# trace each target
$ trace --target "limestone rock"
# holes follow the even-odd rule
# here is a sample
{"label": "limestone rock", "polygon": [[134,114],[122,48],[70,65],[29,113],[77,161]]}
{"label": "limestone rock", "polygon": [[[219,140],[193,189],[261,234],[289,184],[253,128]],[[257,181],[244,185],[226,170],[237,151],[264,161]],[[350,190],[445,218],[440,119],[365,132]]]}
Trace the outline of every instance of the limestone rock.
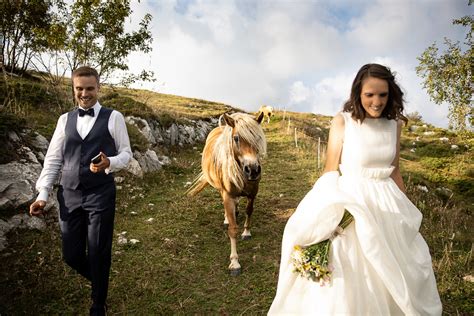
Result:
{"label": "limestone rock", "polygon": [[38,178],[42,168],[39,163],[28,163],[11,162],[11,163],[0,165],[0,209],[13,208],[18,208],[32,201],[35,196],[35,183]]}
{"label": "limestone rock", "polygon": [[37,149],[44,154],[45,154],[49,146],[49,143],[47,139],[43,136],[37,133],[33,140],[31,145]]}
{"label": "limestone rock", "polygon": [[150,144],[154,145],[157,143],[149,124],[146,120],[141,118],[132,116],[129,116],[125,118],[126,122],[137,127],[140,133],[147,139]]}
{"label": "limestone rock", "polygon": [[143,171],[138,161],[133,157],[132,157],[126,169],[127,171],[140,178],[144,177],[143,176]]}
{"label": "limestone rock", "polygon": [[137,151],[134,154],[134,156],[137,160],[143,172],[151,172],[160,170],[162,167],[162,165],[159,160],[157,156],[155,151],[149,149],[143,154]]}

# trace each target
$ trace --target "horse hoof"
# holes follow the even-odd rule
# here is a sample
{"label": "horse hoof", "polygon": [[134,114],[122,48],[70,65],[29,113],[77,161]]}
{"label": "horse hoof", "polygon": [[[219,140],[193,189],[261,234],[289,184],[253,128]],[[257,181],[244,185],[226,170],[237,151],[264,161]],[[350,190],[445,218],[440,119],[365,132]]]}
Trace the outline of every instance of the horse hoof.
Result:
{"label": "horse hoof", "polygon": [[242,238],[240,239],[245,240],[249,240],[253,237],[250,235],[244,235],[240,237]]}
{"label": "horse hoof", "polygon": [[226,223],[224,224],[223,225],[224,230],[228,230],[229,224]]}
{"label": "horse hoof", "polygon": [[230,275],[233,276],[239,276],[241,273],[241,268],[236,268],[238,269],[230,269],[229,272],[230,270]]}

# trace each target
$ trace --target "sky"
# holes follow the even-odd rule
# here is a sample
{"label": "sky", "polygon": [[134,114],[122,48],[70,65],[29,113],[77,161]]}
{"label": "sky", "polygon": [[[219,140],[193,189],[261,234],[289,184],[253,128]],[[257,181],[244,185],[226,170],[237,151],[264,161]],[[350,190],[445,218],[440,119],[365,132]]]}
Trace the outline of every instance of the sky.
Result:
{"label": "sky", "polygon": [[220,102],[248,111],[256,111],[263,104],[282,110],[313,113],[333,116],[342,109],[343,103],[348,99],[353,78],[362,65],[375,62],[388,66],[396,75],[397,80],[405,94],[405,113],[419,112],[425,121],[439,127],[448,127],[448,105],[435,105],[422,87],[422,79],[416,75],[417,57],[434,42],[443,50],[445,37],[463,42],[467,31],[465,27],[452,24],[452,20],[474,12],[465,0],[277,0],[224,0],[220,1],[202,0],[131,0],[133,12],[127,29],[137,29],[140,20],[147,12],[153,16],[150,28],[153,35],[152,52],[147,54],[132,53],[128,58],[130,69],[137,73],[143,69],[155,71],[157,82],[141,83],[135,87],[171,94]]}

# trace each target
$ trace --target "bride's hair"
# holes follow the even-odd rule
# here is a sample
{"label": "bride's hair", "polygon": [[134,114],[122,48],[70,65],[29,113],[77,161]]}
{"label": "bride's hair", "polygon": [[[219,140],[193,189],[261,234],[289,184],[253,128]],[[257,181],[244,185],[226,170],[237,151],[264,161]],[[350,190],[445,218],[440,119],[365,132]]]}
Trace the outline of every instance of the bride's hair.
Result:
{"label": "bride's hair", "polygon": [[402,113],[404,109],[404,105],[403,92],[395,80],[395,76],[388,67],[378,64],[373,63],[362,66],[355,77],[352,85],[350,99],[345,102],[343,110],[345,112],[352,112],[352,119],[363,121],[366,117],[366,113],[362,105],[360,96],[363,83],[366,78],[371,77],[386,80],[389,88],[388,99],[387,104],[380,117],[384,117],[388,119],[402,120],[406,123],[408,120]]}

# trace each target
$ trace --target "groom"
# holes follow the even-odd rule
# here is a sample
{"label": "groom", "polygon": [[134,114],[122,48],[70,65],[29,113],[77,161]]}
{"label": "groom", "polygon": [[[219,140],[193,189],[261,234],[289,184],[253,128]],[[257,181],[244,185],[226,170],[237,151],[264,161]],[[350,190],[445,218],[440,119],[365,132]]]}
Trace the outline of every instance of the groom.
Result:
{"label": "groom", "polygon": [[[50,192],[60,173],[61,177],[58,192],[58,200],[60,207],[59,222],[61,230],[63,259],[71,267],[91,282],[92,287],[90,315],[105,315],[111,257],[116,191],[113,172],[126,167],[132,156],[129,139],[123,115],[119,112],[101,106],[98,101],[99,83],[98,71],[90,67],[84,66],[73,71],[72,78],[74,97],[79,108],[62,115],[59,119],[44,161],[44,167],[36,184],[39,194],[35,202],[30,205],[30,215],[37,216],[42,214]],[[98,155],[97,159],[91,160]]]}

